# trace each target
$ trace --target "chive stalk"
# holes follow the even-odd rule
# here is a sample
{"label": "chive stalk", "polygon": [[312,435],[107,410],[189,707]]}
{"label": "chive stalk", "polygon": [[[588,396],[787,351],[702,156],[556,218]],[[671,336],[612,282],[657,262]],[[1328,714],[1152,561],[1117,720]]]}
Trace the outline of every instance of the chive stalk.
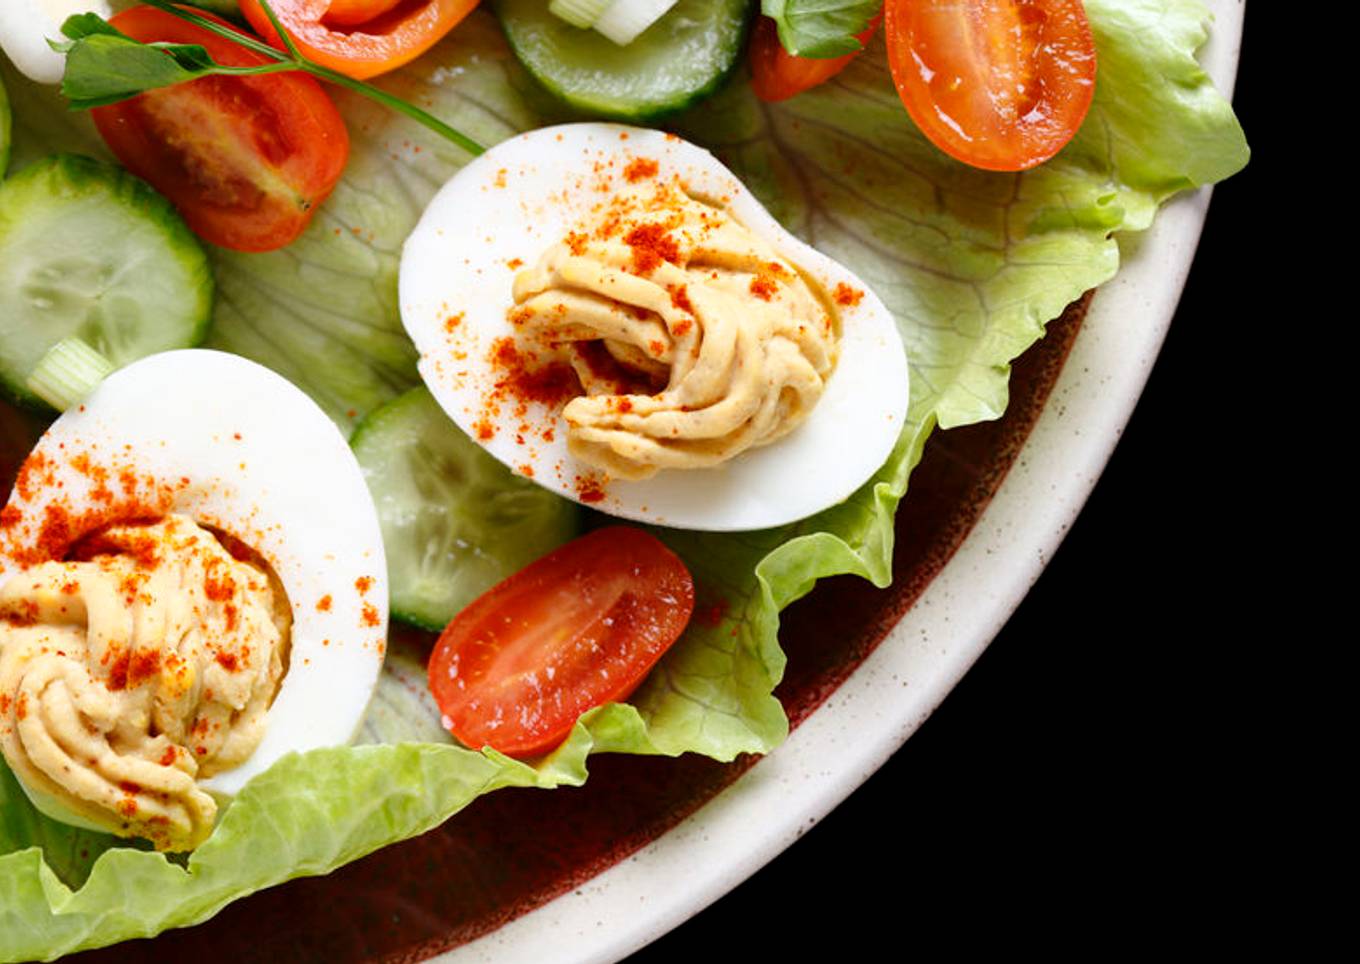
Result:
{"label": "chive stalk", "polygon": [[675,6],[678,0],[614,0],[599,16],[593,25],[594,29],[619,46],[628,46],[644,31]]}
{"label": "chive stalk", "polygon": [[593,26],[598,18],[610,5],[613,0],[551,0],[548,6],[549,12],[568,23],[579,28],[587,29]]}
{"label": "chive stalk", "polygon": [[45,354],[27,380],[27,386],[33,393],[58,410],[63,411],[78,404],[116,369],[112,362],[81,338],[71,337],[60,341]]}

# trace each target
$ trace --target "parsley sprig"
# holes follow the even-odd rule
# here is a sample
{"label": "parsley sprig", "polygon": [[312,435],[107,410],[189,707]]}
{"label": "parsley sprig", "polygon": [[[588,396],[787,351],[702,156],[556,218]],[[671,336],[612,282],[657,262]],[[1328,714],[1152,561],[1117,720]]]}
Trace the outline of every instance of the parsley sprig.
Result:
{"label": "parsley sprig", "polygon": [[864,49],[856,35],[865,30],[871,20],[883,7],[883,0],[761,0],[761,12],[776,21],[780,41],[785,50],[796,56],[816,59],[833,58],[854,53]]}
{"label": "parsley sprig", "polygon": [[484,147],[419,107],[373,86],[306,59],[281,25],[268,0],[261,0],[261,6],[287,49],[282,52],[256,38],[163,0],[142,0],[149,5],[223,37],[272,61],[254,66],[230,66],[217,63],[203,46],[194,44],[142,43],[119,31],[96,13],[71,15],[61,28],[68,41],[52,43],[53,48],[67,57],[62,89],[73,110],[82,110],[123,101],[150,90],[172,86],[206,76],[243,76],[295,71],[344,87],[409,117],[475,156],[485,152]]}

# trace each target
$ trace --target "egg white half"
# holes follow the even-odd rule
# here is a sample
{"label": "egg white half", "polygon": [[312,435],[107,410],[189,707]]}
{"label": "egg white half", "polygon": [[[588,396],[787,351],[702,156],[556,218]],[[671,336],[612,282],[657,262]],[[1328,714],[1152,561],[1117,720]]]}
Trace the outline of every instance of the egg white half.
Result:
{"label": "egg white half", "polygon": [[[623,518],[673,527],[718,531],[751,530],[795,521],[845,500],[884,463],[904,428],[908,399],[908,369],[904,347],[889,310],[851,271],[788,234],[725,166],[704,149],[663,132],[611,124],[581,123],[535,130],[501,143],[461,170],[436,195],[404,247],[400,273],[400,304],[403,323],[420,352],[419,372],[450,418],[504,464],[561,495]],[[659,179],[678,177],[692,195],[721,200],[736,219],[829,293],[842,283],[863,294],[858,303],[839,307],[842,329],[839,361],[825,392],[805,422],[784,438],[713,468],[664,471],[644,481],[610,481],[600,490],[580,483],[600,474],[568,453],[565,419],[541,405],[530,405],[530,419],[558,423],[555,432],[523,432],[513,405],[489,413],[484,401],[500,377],[489,357],[493,341],[515,334],[508,317],[515,274],[588,220],[593,209],[636,157],[657,161]],[[491,434],[477,429],[489,418],[495,431]]]}
{"label": "egg white half", "polygon": [[21,567],[16,559],[50,504],[78,516],[84,507],[103,512],[94,481],[72,456],[114,469],[108,488],[119,494],[123,469],[135,472],[141,492],[155,492],[159,511],[184,514],[242,540],[269,563],[287,592],[293,615],[289,668],[269,713],[263,741],[244,764],[198,783],[213,794],[227,798],[285,754],[347,743],[355,733],[376,684],[385,653],[388,612],[387,568],[377,515],[359,467],[338,428],[305,394],[277,374],[237,356],[207,350],[184,350],[150,356],[113,373],[83,404],[64,413],[40,440],[29,458],[46,464],[38,485],[18,486],[8,502],[22,519],[0,542],[0,584]]}
{"label": "egg white half", "polygon": [[59,41],[65,39],[61,33],[61,24],[71,15],[93,12],[107,19],[114,11],[115,5],[108,0],[0,0],[0,46],[19,70],[31,79],[44,84],[60,83],[64,72],[65,58],[50,48],[48,38]]}

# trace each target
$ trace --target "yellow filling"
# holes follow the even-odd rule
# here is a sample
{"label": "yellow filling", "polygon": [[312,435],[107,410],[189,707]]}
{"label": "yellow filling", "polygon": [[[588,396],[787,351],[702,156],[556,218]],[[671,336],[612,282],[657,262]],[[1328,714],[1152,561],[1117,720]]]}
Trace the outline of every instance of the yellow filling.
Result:
{"label": "yellow filling", "polygon": [[[691,196],[674,184],[646,184],[622,191],[597,212],[599,217],[545,252],[538,264],[517,276],[510,318],[521,337],[568,356],[586,392],[565,406],[569,448],[576,457],[621,479],[647,478],[659,470],[710,467],[784,436],[804,420],[821,395],[838,357],[839,324],[825,297],[802,274],[721,208]],[[591,342],[608,354],[593,356],[584,350]]]}
{"label": "yellow filling", "polygon": [[75,561],[46,563],[16,575],[0,588],[0,750],[9,766],[34,796],[48,798],[81,822],[122,836],[147,838],[160,850],[186,851],[200,844],[212,830],[218,805],[196,782],[246,761],[263,738],[266,713],[285,673],[291,620],[283,590],[264,568],[230,554],[217,537],[183,516],[171,516],[156,524],[114,526],[77,548]]}

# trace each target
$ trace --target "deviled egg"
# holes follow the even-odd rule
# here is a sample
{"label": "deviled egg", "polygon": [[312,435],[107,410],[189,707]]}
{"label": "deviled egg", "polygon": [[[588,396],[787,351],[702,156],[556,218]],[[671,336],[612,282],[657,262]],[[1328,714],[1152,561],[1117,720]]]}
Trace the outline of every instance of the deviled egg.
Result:
{"label": "deviled egg", "polygon": [[188,349],[155,355],[122,368],[56,421],[29,454],[0,518],[0,751],[37,807],[57,820],[151,841],[162,850],[190,850],[210,834],[219,805],[285,754],[348,742],[361,720],[383,664],[387,624],[386,564],[376,512],[359,469],[341,433],[310,399],[281,377],[241,357]]}
{"label": "deviled egg", "polygon": [[794,521],[845,500],[885,461],[904,428],[909,372],[901,339],[888,309],[852,272],[790,235],[716,157],[672,134],[611,124],[581,123],[537,130],[503,142],[460,171],[434,198],[403,250],[399,291],[403,323],[420,351],[419,371],[439,404],[462,429],[511,469],[560,494],[619,517],[704,531],[756,529]]}

